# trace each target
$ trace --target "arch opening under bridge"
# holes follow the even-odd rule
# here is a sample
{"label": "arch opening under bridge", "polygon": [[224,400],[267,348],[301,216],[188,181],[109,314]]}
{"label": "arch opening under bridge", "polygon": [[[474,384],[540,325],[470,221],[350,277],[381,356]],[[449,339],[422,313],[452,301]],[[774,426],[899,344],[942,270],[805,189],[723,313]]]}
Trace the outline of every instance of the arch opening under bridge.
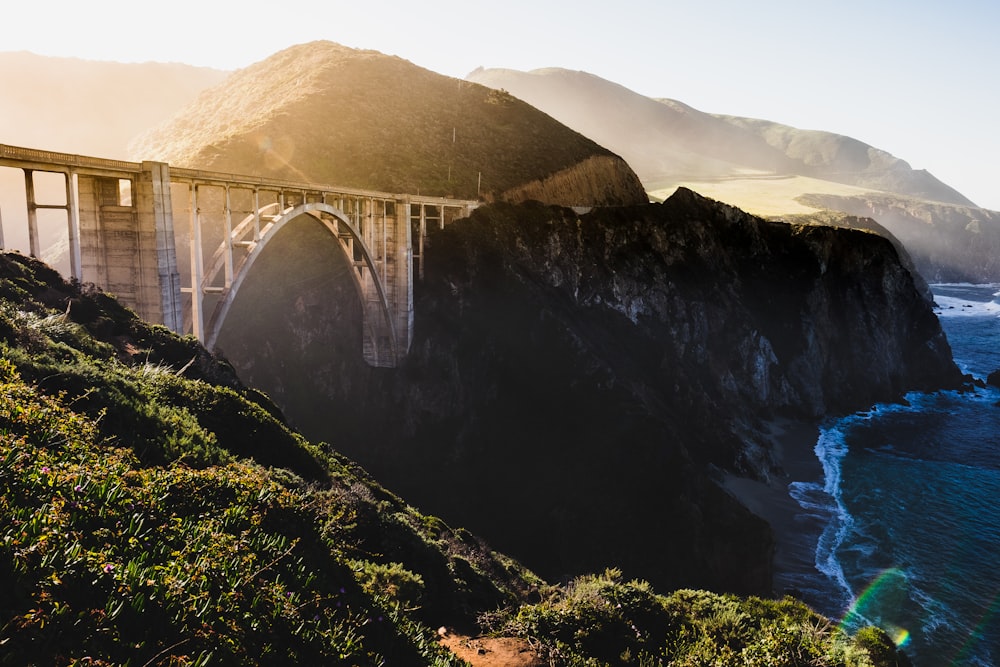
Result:
{"label": "arch opening under bridge", "polygon": [[[231,308],[245,280],[271,240],[285,227],[308,219],[318,222],[338,241],[338,245],[354,268],[350,274],[362,306],[363,315],[362,330],[365,360],[375,366],[394,365],[407,352],[402,347],[391,304],[379,265],[386,261],[386,256],[378,262],[366,245],[361,231],[344,211],[332,205],[320,202],[311,202],[290,207],[278,212],[279,204],[271,204],[246,217],[241,223],[234,227],[228,241],[224,240],[214,254],[203,284],[211,284],[222,271],[231,271],[231,276],[205,326],[204,338],[208,348],[214,347]],[[249,250],[238,262],[228,267],[234,246],[244,246]]]}

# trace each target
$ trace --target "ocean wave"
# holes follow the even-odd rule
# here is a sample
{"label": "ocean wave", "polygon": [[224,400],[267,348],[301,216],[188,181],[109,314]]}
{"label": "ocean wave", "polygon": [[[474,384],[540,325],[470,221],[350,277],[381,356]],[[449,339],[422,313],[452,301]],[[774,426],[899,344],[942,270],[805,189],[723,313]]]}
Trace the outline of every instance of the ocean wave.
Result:
{"label": "ocean wave", "polygon": [[931,283],[929,286],[933,292],[936,288],[952,288],[956,287],[963,288],[989,288],[1000,289],[1000,283],[982,283],[960,282],[942,282],[940,283]]}
{"label": "ocean wave", "polygon": [[[921,630],[926,637],[932,638],[935,633],[952,629],[961,625],[957,615],[952,609],[923,590],[919,585],[914,585],[910,592],[910,596],[913,600],[924,612]],[[962,628],[967,633],[971,633],[973,628]]]}
{"label": "ocean wave", "polygon": [[[965,297],[936,295],[935,300],[938,306],[934,310],[939,317],[977,317],[996,316],[1000,315],[1000,304],[994,299],[983,301],[973,300]],[[998,292],[994,297],[1000,296]]]}
{"label": "ocean wave", "polygon": [[[821,502],[813,502],[822,507],[831,516],[818,540],[815,557],[815,564],[820,573],[829,578],[843,594],[845,606],[853,599],[853,591],[847,579],[837,555],[838,550],[854,527],[854,520],[843,501],[841,487],[841,464],[848,450],[841,421],[827,427],[821,428],[814,451],[822,466],[824,475],[822,492],[828,500],[825,505]],[[799,487],[798,491],[804,491],[805,487]],[[814,493],[810,497],[814,499],[818,496]]]}

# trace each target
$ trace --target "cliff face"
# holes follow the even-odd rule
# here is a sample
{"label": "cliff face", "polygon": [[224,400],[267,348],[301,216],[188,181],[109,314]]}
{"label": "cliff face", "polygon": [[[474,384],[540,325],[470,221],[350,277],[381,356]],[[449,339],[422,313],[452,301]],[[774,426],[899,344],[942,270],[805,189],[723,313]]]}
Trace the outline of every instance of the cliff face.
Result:
{"label": "cliff face", "polygon": [[[760,478],[773,474],[772,446],[760,425],[777,415],[811,419],[899,397],[906,390],[959,385],[961,378],[931,307],[887,240],[862,231],[770,223],[683,190],[662,205],[597,210],[585,216],[534,204],[488,206],[431,238],[425,282],[418,286],[415,339],[405,365],[394,372],[364,368],[355,349],[342,348],[310,359],[292,388],[284,350],[337,336],[344,319],[320,314],[333,274],[313,296],[293,280],[287,287],[296,313],[313,312],[311,326],[303,316],[275,317],[290,327],[265,335],[236,318],[223,339],[226,354],[285,407],[291,419],[315,437],[329,437],[392,487],[451,520],[468,525],[552,579],[613,564],[664,587],[699,586],[736,591],[769,592],[769,528],[713,484],[712,468]],[[315,238],[288,239],[291,256],[316,247]],[[247,311],[259,316],[265,298],[247,292]],[[268,290],[283,289],[261,274]]]}

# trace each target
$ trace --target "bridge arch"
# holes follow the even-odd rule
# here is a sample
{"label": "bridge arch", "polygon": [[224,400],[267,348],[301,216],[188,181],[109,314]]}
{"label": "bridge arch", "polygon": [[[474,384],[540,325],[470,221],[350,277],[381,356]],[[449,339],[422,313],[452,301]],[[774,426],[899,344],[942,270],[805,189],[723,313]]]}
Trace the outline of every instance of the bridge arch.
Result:
{"label": "bridge arch", "polygon": [[[219,274],[225,271],[226,277],[219,300],[205,326],[205,341],[208,348],[213,349],[228,314],[244,281],[270,241],[285,227],[297,219],[307,216],[320,223],[335,238],[354,270],[349,272],[362,304],[362,324],[365,361],[374,366],[394,366],[405,354],[393,315],[394,311],[388,297],[383,273],[379,272],[379,264],[365,242],[362,232],[343,210],[324,202],[308,202],[280,210],[280,204],[270,204],[250,215],[233,228],[214,253],[202,283],[202,291],[211,291],[208,287],[217,281]],[[245,247],[246,253],[235,263],[234,248]]]}

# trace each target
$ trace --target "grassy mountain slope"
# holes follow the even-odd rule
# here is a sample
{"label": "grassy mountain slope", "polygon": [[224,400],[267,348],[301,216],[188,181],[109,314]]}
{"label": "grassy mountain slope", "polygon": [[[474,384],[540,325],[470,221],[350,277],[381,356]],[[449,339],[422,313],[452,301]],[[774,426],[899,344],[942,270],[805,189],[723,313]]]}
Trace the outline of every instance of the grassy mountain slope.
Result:
{"label": "grassy mountain slope", "polygon": [[482,622],[496,632],[528,639],[543,659],[571,665],[720,664],[884,666],[906,663],[883,632],[867,628],[851,638],[798,602],[739,598],[689,591],[664,596],[613,571],[577,579],[568,588],[550,587],[467,532],[415,511],[326,445],[311,444],[288,428],[267,398],[241,385],[228,365],[192,341],[144,323],[104,294],[67,284],[43,264],[14,253],[0,257],[0,510],[0,665],[289,665],[461,665],[433,639],[429,624]]}
{"label": "grassy mountain slope", "polygon": [[[499,197],[512,188],[553,176],[594,157],[620,163],[616,155],[530,106],[502,92],[430,72],[401,59],[372,51],[359,51],[328,42],[315,42],[292,47],[238,72],[178,114],[173,120],[139,138],[132,148],[134,154],[168,161],[173,165],[251,173],[379,190],[474,198],[478,196]],[[586,203],[633,203],[646,200],[640,184],[623,164],[625,175],[608,174],[608,181],[618,187],[609,199],[606,192]]]}

